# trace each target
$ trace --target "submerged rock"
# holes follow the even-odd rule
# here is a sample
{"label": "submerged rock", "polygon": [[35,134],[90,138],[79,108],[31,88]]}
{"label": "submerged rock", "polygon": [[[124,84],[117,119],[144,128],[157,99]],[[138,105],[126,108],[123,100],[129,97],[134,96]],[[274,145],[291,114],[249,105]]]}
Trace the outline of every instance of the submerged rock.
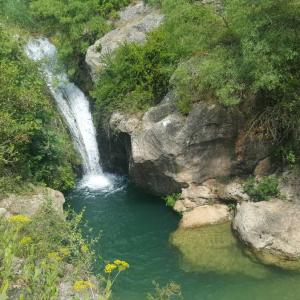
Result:
{"label": "submerged rock", "polygon": [[273,200],[268,202],[264,201],[256,203],[250,202],[245,202],[238,206],[236,215],[233,222],[233,227],[239,237],[253,252],[262,262],[289,269],[300,269],[300,205],[297,203],[290,203],[279,200]]}
{"label": "submerged rock", "polygon": [[158,27],[163,22],[163,16],[159,11],[152,8],[142,2],[138,2],[127,7],[127,8],[120,12],[120,20],[115,24],[117,28],[109,32],[100,39],[96,41],[94,45],[90,46],[87,51],[86,57],[86,61],[91,71],[92,75],[95,75],[105,65],[104,62],[105,57],[123,44],[132,42],[141,43],[145,42],[147,33]]}
{"label": "submerged rock", "polygon": [[213,205],[207,205],[199,206],[188,212],[184,212],[181,220],[178,228],[192,228],[215,224],[223,223],[230,220],[229,208],[225,205],[219,204],[215,204]]}
{"label": "submerged rock", "polygon": [[53,208],[59,215],[63,217],[64,213],[63,212],[63,205],[65,201],[64,197],[62,193],[53,189],[40,187],[41,188],[34,188],[34,190],[25,194],[18,195],[14,193],[6,198],[0,200],[0,210],[4,212],[5,208],[5,215],[14,214],[24,214],[30,216],[35,215],[42,207],[46,203],[50,201]]}
{"label": "submerged rock", "polygon": [[231,232],[230,223],[223,224],[207,226],[195,229],[179,229],[171,235],[170,241],[181,253],[181,258],[180,265],[182,269],[188,272],[201,272],[205,273],[210,272],[214,272],[224,274],[241,274],[257,278],[264,278],[268,273],[268,269],[254,261],[244,254],[237,240]]}

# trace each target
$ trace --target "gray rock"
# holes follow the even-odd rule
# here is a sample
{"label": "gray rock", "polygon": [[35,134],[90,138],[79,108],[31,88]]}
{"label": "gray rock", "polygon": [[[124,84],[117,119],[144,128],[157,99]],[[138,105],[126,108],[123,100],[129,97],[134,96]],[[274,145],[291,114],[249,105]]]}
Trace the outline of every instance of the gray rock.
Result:
{"label": "gray rock", "polygon": [[184,212],[181,220],[179,226],[180,229],[195,228],[210,225],[223,223],[229,221],[230,217],[229,210],[226,205],[218,204],[208,205],[199,206],[188,212]]}
{"label": "gray rock", "polygon": [[5,217],[7,213],[7,210],[5,209],[6,208],[0,207],[0,217]]}
{"label": "gray rock", "polygon": [[244,192],[243,183],[240,179],[235,179],[225,184],[220,183],[216,183],[216,198],[220,200],[220,201],[231,202],[239,202],[246,201],[250,200],[250,197]]}
{"label": "gray rock", "polygon": [[24,214],[30,216],[32,216],[38,212],[47,201],[51,201],[51,204],[53,208],[60,216],[64,217],[63,209],[63,205],[65,201],[63,194],[61,192],[48,188],[36,188],[29,193],[19,195],[13,194],[6,198],[0,200],[0,207],[4,208],[9,214]]}
{"label": "gray rock", "polygon": [[[238,109],[229,109],[215,103],[201,102],[195,104],[189,115],[185,116],[177,111],[174,99],[171,94],[164,99],[160,105],[151,108],[142,116],[133,116],[116,112],[112,114],[110,121],[105,130],[99,128],[99,143],[104,169],[111,171],[115,171],[114,165],[118,169],[122,162],[126,161],[127,168],[123,168],[136,184],[157,194],[164,195],[181,191],[182,188],[201,185],[205,181],[211,178],[223,177],[237,175],[244,172],[252,173],[258,161],[262,158],[259,153],[248,154],[246,147],[240,144],[239,148],[243,148],[242,155],[236,149],[240,131],[244,128],[244,116]],[[243,161],[251,156],[250,161]],[[112,159],[109,155],[113,152]],[[261,154],[265,157],[265,151]],[[252,151],[257,151],[253,147]]]}
{"label": "gray rock", "polygon": [[95,44],[89,47],[86,54],[86,62],[90,69],[93,78],[105,65],[104,60],[106,56],[110,54],[121,45],[125,43],[130,43],[134,42],[139,43],[144,43],[146,39],[146,34],[159,26],[163,20],[163,15],[158,11],[141,2],[129,6],[124,10],[120,12],[120,20],[115,24],[116,28],[108,33],[100,39],[95,42]]}
{"label": "gray rock", "polygon": [[270,174],[272,168],[271,161],[270,157],[267,157],[262,160],[258,162],[257,166],[256,166],[254,171],[254,175],[258,177],[265,176],[269,174]]}
{"label": "gray rock", "polygon": [[[219,176],[225,176],[230,174],[234,160],[234,143],[229,141],[233,140],[236,133],[239,116],[230,113],[225,109],[217,105],[202,102],[196,105],[190,114],[186,117],[174,110],[172,103],[163,104],[157,107],[150,109],[144,116],[142,125],[143,129],[132,135],[132,158],[133,164],[131,165],[130,174],[137,184],[156,191],[168,194],[174,190],[179,190],[188,183],[200,183],[209,178]],[[169,183],[165,187],[160,184],[168,178]],[[147,175],[147,183],[144,176]]]}
{"label": "gray rock", "polygon": [[300,173],[300,168],[298,167],[293,167],[295,168],[284,171],[281,175],[279,179],[279,185],[280,193],[282,197],[289,201],[300,203],[300,187],[299,183]]}
{"label": "gray rock", "polygon": [[264,263],[277,265],[277,266],[289,269],[300,269],[300,263],[300,205],[281,201],[282,200],[271,200],[273,201],[255,203],[251,202],[244,202],[237,207],[237,212],[233,222],[233,228],[237,233],[240,239],[253,250],[253,253]]}

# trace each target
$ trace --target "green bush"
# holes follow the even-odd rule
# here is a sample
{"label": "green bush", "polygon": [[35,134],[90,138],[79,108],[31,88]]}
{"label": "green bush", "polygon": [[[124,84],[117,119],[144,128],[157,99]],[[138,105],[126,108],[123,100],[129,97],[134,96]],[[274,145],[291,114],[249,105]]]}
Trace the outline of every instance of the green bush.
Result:
{"label": "green bush", "polygon": [[144,46],[136,44],[127,44],[117,50],[113,57],[107,59],[107,67],[101,72],[100,77],[92,94],[96,100],[97,110],[103,112],[111,111],[115,109],[119,109],[134,112],[134,111],[145,110],[159,101],[166,94],[168,85],[168,79],[172,73],[173,57],[168,52],[165,47],[161,32],[158,31],[152,34],[152,39]]}
{"label": "green bush", "polygon": [[107,57],[106,67],[99,75],[99,79],[93,91],[92,95],[96,100],[96,109],[98,114],[110,112],[117,109],[129,112],[143,111],[152,106],[160,102],[167,92],[169,88],[169,80],[180,61],[196,53],[200,53],[214,44],[217,38],[220,34],[220,22],[218,16],[214,15],[211,7],[196,4],[178,0],[176,1],[162,1],[162,9],[166,15],[163,25],[158,29],[148,35],[147,41],[144,45],[134,44],[126,44],[119,48],[111,57]]}
{"label": "green bush", "polygon": [[255,202],[258,201],[268,200],[272,197],[276,197],[279,195],[279,191],[278,182],[277,178],[273,176],[266,176],[259,179],[254,178],[256,177],[251,177],[245,182],[244,186],[244,190]]}
{"label": "green bush", "polygon": [[181,194],[179,193],[175,193],[170,195],[169,195],[164,198],[165,203],[166,201],[166,206],[173,207],[174,207],[175,204],[178,199],[179,201]]}
{"label": "green bush", "polygon": [[180,285],[177,284],[173,282],[168,283],[166,286],[162,287],[158,283],[154,281],[153,283],[154,287],[154,292],[152,293],[148,293],[147,296],[147,300],[165,300],[178,299],[182,299],[181,289]]}

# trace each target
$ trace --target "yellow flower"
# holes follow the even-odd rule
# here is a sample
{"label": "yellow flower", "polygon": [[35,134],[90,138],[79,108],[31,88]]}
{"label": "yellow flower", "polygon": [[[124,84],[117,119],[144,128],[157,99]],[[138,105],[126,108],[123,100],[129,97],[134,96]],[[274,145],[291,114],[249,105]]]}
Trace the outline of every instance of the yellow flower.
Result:
{"label": "yellow flower", "polygon": [[70,249],[66,247],[63,247],[59,248],[59,253],[64,257],[66,257],[70,255]]}
{"label": "yellow flower", "polygon": [[82,244],[81,247],[81,252],[84,253],[88,253],[89,252],[89,248],[86,244]]}
{"label": "yellow flower", "polygon": [[117,268],[117,265],[110,263],[109,263],[105,266],[104,271],[106,273],[110,273],[115,269]]}
{"label": "yellow flower", "polygon": [[125,269],[129,268],[129,264],[125,261],[123,261],[118,259],[114,261],[114,264],[118,266],[119,270],[122,271],[127,270]]}
{"label": "yellow flower", "polygon": [[20,240],[19,244],[20,242],[20,245],[29,245],[27,244],[31,243],[32,239],[30,236],[25,236]]}
{"label": "yellow flower", "polygon": [[31,220],[28,216],[22,215],[15,215],[10,217],[9,216],[9,221],[16,223],[27,223],[31,222]]}
{"label": "yellow flower", "polygon": [[60,257],[58,252],[52,252],[48,253],[48,258],[51,259],[58,261],[62,260],[61,259],[61,257]]}
{"label": "yellow flower", "polygon": [[123,264],[122,263],[122,261],[118,259],[114,261],[114,264],[119,265]]}
{"label": "yellow flower", "polygon": [[93,285],[90,281],[78,280],[80,281],[76,281],[73,286],[74,290],[76,291],[80,291],[85,289],[92,288],[93,286]]}

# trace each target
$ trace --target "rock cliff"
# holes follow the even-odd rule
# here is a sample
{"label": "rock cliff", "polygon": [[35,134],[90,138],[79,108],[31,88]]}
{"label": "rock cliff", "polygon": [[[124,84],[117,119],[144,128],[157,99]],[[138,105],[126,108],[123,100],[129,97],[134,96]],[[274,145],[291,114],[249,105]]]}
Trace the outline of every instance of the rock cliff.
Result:
{"label": "rock cliff", "polygon": [[[170,94],[159,105],[152,108],[142,115],[136,115],[132,116],[117,112],[113,113],[108,123],[103,128],[99,128],[100,134],[99,140],[104,168],[108,170],[120,170],[127,171],[132,181],[138,185],[160,195],[164,195],[176,192],[181,192],[181,189],[200,185],[207,180],[212,178],[229,177],[237,175],[252,173],[259,161],[266,157],[268,152],[267,143],[254,138],[246,137],[244,131],[245,126],[244,115],[237,109],[229,109],[215,103],[201,102],[195,104],[189,115],[185,117],[177,110],[174,97]],[[256,151],[259,147],[263,151]]]}

